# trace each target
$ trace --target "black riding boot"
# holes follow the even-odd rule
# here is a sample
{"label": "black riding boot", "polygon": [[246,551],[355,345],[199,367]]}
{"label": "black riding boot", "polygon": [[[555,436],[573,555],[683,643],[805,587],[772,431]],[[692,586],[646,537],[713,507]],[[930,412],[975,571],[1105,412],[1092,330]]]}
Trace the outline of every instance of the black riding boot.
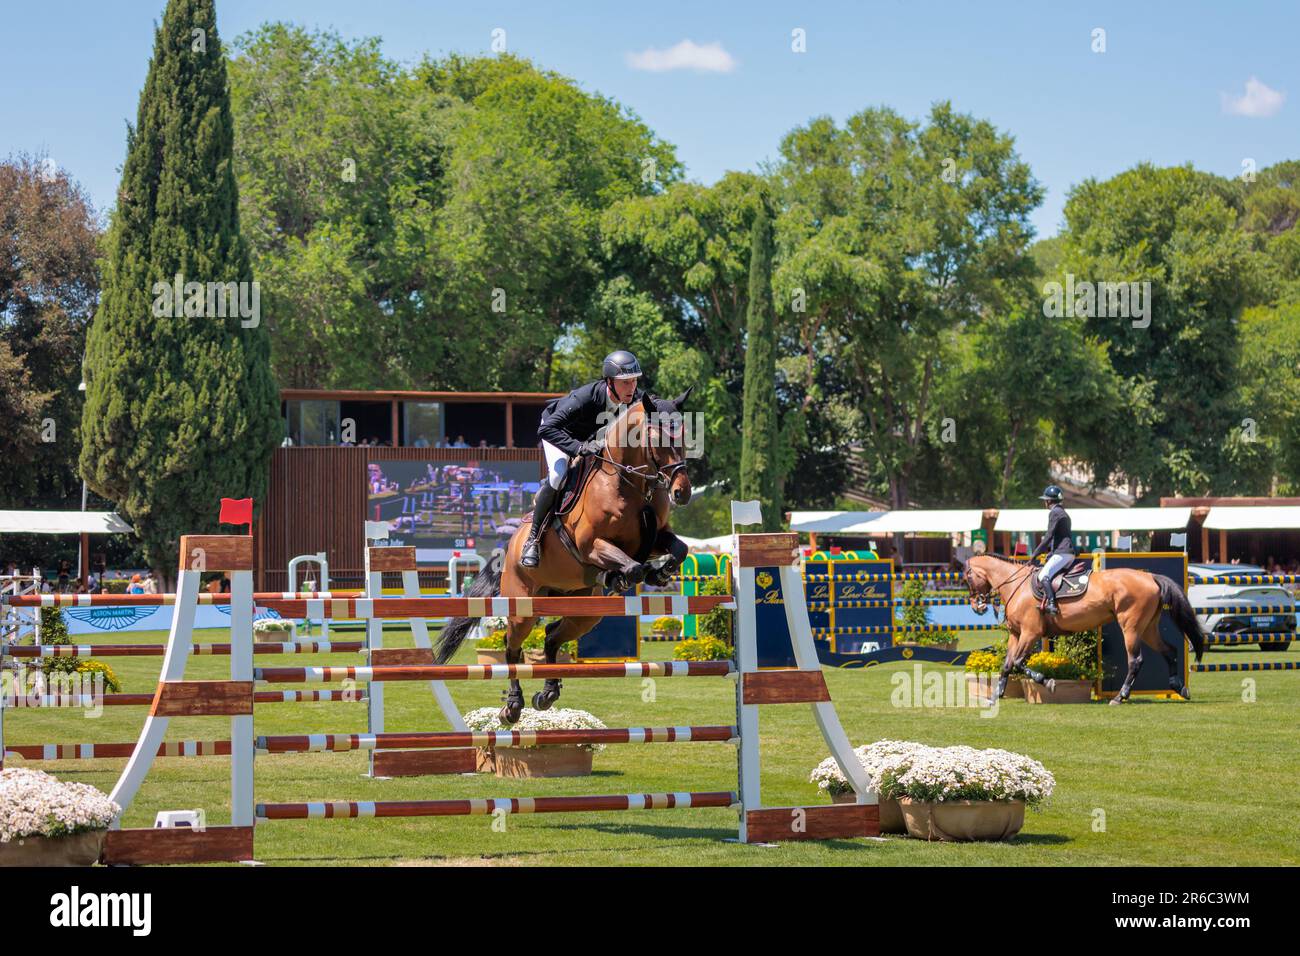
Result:
{"label": "black riding boot", "polygon": [[1048,581],[1046,587],[1046,592],[1044,602],[1044,610],[1048,615],[1055,616],[1059,615],[1059,609],[1055,597],[1055,593],[1054,582]]}
{"label": "black riding boot", "polygon": [[523,549],[520,563],[527,568],[536,568],[540,562],[541,537],[551,517],[557,497],[557,492],[548,482],[544,481],[536,496],[532,523],[527,540]]}

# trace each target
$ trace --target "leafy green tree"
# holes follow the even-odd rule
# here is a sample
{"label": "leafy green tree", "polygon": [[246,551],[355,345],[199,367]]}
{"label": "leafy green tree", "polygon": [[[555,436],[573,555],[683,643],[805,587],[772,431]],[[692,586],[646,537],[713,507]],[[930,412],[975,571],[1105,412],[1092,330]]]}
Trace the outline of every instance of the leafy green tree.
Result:
{"label": "leafy green tree", "polygon": [[25,467],[6,469],[0,480],[0,497],[12,507],[74,508],[79,500],[79,480],[73,467],[79,450],[77,434],[81,411],[81,364],[86,332],[98,292],[96,265],[98,231],[93,210],[82,189],[45,157],[21,155],[0,163],[0,405],[6,425],[0,438],[0,452],[6,461],[23,462]]}
{"label": "leafy green tree", "polygon": [[743,401],[742,452],[739,491],[742,499],[761,501],[764,530],[779,530],[783,524],[781,500],[782,463],[779,451],[776,390],[776,334],[772,287],[772,228],[766,205],[761,205],[753,223],[748,296],[749,311],[746,335],[746,358]]}
{"label": "leafy green tree", "polygon": [[1242,426],[1231,431],[1228,451],[1232,462],[1242,477],[1242,493],[1294,495],[1300,492],[1300,302],[1273,307],[1257,307],[1244,311],[1241,323],[1241,360],[1236,371],[1240,392],[1238,404],[1243,413]]}
{"label": "leafy green tree", "polygon": [[[272,451],[280,435],[277,394],[270,372],[268,330],[260,321],[247,246],[241,234],[232,154],[234,132],[222,46],[218,37],[212,0],[170,0],[155,36],[154,51],[134,127],[129,130],[127,155],[103,262],[103,293],[88,335],[84,372],[86,385],[80,468],[92,488],[123,510],[139,535],[147,559],[165,580],[171,580],[179,535],[217,528],[218,498],[263,495]],[[175,282],[183,283],[180,298],[171,294]]]}
{"label": "leafy green tree", "polygon": [[1149,284],[1150,296],[1144,298],[1144,314],[1125,317],[1101,316],[1100,302],[1085,322],[1088,334],[1107,344],[1110,361],[1137,403],[1149,395],[1154,413],[1149,421],[1135,420],[1095,462],[1097,475],[1117,474],[1127,479],[1145,499],[1161,494],[1224,494],[1236,484],[1226,449],[1244,416],[1236,403],[1237,322],[1255,282],[1248,238],[1237,228],[1240,198],[1237,185],[1186,166],[1160,169],[1144,164],[1101,183],[1090,179],[1073,189],[1066,205],[1059,281]]}
{"label": "leafy green tree", "polygon": [[819,118],[785,136],[776,170],[784,201],[780,232],[784,257],[777,286],[800,327],[799,337],[813,368],[823,353],[845,367],[857,422],[849,439],[858,439],[887,488],[892,507],[903,508],[911,501],[913,477],[925,451],[927,430],[936,422],[935,388],[954,347],[953,333],[1009,306],[1037,271],[1027,252],[1030,213],[1043,193],[1014,151],[1011,138],[942,102],[933,108],[925,125],[909,122],[888,109],[870,109],[854,115],[840,128],[829,118]]}

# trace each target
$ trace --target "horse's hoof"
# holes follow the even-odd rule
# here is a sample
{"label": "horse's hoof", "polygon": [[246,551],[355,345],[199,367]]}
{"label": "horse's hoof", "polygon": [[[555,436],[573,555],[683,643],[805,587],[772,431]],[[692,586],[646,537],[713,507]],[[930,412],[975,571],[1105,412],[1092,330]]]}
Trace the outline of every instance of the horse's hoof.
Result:
{"label": "horse's hoof", "polygon": [[1185,685],[1178,690],[1179,695],[1186,700],[1190,700],[1191,698],[1189,687]]}
{"label": "horse's hoof", "polygon": [[512,725],[518,722],[522,714],[523,704],[522,700],[509,700],[501,709],[498,714],[499,720],[503,723]]}
{"label": "horse's hoof", "polygon": [[1114,696],[1109,702],[1109,706],[1117,706],[1123,703],[1124,699],[1119,696]]}
{"label": "horse's hoof", "polygon": [[534,694],[532,698],[532,705],[535,710],[542,711],[548,710],[554,702],[555,698],[539,691]]}
{"label": "horse's hoof", "polygon": [[1057,683],[1055,679],[1048,679],[1045,684],[1046,688],[1049,693],[1054,693]]}

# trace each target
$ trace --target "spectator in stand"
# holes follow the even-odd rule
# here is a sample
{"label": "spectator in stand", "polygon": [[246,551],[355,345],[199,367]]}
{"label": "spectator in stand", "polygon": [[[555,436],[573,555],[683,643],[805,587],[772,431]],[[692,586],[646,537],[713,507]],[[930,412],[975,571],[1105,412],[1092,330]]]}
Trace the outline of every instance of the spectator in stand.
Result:
{"label": "spectator in stand", "polygon": [[423,435],[419,435],[415,441],[413,447],[421,448],[425,448],[429,447],[429,440]]}
{"label": "spectator in stand", "polygon": [[130,582],[126,590],[127,594],[142,594],[146,593],[143,584],[141,576],[137,573],[132,575]]}
{"label": "spectator in stand", "polygon": [[481,439],[477,447],[481,449],[485,449],[489,447],[485,439]]}
{"label": "spectator in stand", "polygon": [[152,574],[152,572],[147,572],[144,582],[144,594],[158,594],[158,585],[156,580]]}
{"label": "spectator in stand", "polygon": [[459,434],[456,440],[451,447],[456,448],[470,448],[463,435],[464,434]]}
{"label": "spectator in stand", "polygon": [[68,590],[70,578],[71,568],[70,562],[65,559],[59,562],[58,569],[58,589],[59,593],[64,593]]}

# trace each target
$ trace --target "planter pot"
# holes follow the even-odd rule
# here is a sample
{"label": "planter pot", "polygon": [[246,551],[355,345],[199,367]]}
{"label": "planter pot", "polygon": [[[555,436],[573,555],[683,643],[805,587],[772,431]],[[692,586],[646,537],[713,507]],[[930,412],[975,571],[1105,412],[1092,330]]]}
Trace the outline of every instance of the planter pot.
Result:
{"label": "planter pot", "polygon": [[478,750],[478,771],[483,772],[493,772],[497,777],[514,778],[568,777],[591,775],[594,755],[591,750],[577,745],[559,745],[528,748],[503,747]]}
{"label": "planter pot", "polygon": [[[976,675],[967,673],[967,695],[979,699],[987,699],[996,687],[997,675],[979,675],[984,678],[982,682]],[[1023,699],[1025,695],[1022,681],[1015,677],[1009,678],[1002,700]]]}
{"label": "planter pot", "polygon": [[1024,801],[976,801],[922,802],[900,797],[899,802],[909,835],[919,839],[958,842],[985,840],[997,841],[1012,839],[1023,827],[1025,806]]}
{"label": "planter pot", "polygon": [[92,866],[99,860],[107,830],[96,830],[63,837],[30,836],[18,838],[6,843],[0,843],[0,866],[55,867]]}
{"label": "planter pot", "polygon": [[921,647],[930,648],[946,652],[955,652],[958,648],[958,642],[954,641],[942,643],[924,643],[912,641],[897,642],[892,646],[903,647]]}
{"label": "planter pot", "polygon": [[[879,798],[879,821],[881,834],[905,834],[907,830],[900,806],[897,800],[885,798]],[[834,804],[853,804],[856,799],[854,793],[850,791],[846,793],[835,794],[832,798]]]}
{"label": "planter pot", "polygon": [[[477,649],[477,661],[478,665],[506,664],[506,653],[504,649],[499,650]],[[537,664],[546,663],[544,650],[524,650],[523,664]],[[572,655],[566,652],[562,652],[557,655],[557,663],[569,663],[573,661]]]}
{"label": "planter pot", "polygon": [[255,643],[282,643],[295,641],[297,638],[297,627],[295,623],[289,630],[265,631],[254,631],[254,637]]}
{"label": "planter pot", "polygon": [[1022,682],[1026,699],[1030,704],[1043,703],[1091,703],[1092,682],[1087,680],[1056,680],[1054,691],[1049,691],[1046,685],[1040,685],[1032,681],[1027,680]]}

